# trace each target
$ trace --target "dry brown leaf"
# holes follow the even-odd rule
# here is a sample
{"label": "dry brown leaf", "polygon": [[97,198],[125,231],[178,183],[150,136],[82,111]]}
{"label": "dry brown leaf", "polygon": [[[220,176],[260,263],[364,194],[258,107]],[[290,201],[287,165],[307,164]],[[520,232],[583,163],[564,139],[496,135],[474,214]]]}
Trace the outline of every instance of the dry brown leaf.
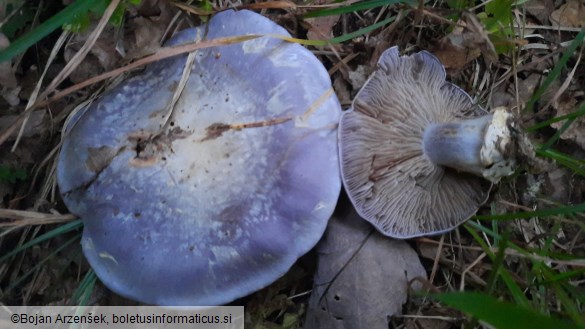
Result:
{"label": "dry brown leaf", "polygon": [[535,17],[539,22],[541,24],[546,23],[550,15],[554,9],[554,0],[532,0],[523,4],[523,8],[531,15]]}
{"label": "dry brown leaf", "polygon": [[570,200],[571,193],[575,193],[573,192],[574,187],[571,181],[574,173],[567,169],[563,167],[558,167],[551,171],[546,173],[547,178],[546,183],[543,188],[543,195],[545,195],[553,201],[558,203],[569,204]]}
{"label": "dry brown leaf", "polygon": [[[133,15],[125,23],[124,29],[126,33],[122,35],[118,32],[120,28],[109,25],[104,29],[84,60],[72,74],[70,78],[74,83],[78,83],[120,66],[122,60],[128,61],[154,53],[161,47],[160,43],[173,15],[173,8],[165,1],[150,0],[143,3],[138,7],[129,7]],[[67,62],[74,56],[85,43],[98,22],[94,22],[87,32],[75,35],[66,47],[64,54]]]}
{"label": "dry brown leaf", "polygon": [[128,22],[128,30],[130,34],[126,35],[125,42],[126,51],[128,55],[126,59],[130,60],[143,57],[147,55],[155,53],[161,46],[161,42],[168,26],[171,22],[176,9],[168,4],[166,1],[159,1],[150,5],[149,10],[138,9],[138,13],[147,13],[152,15],[146,15],[134,18]]}
{"label": "dry brown leaf", "polygon": [[[112,69],[117,66],[122,57],[116,51],[115,46],[116,42],[115,37],[116,33],[114,27],[108,25],[104,30],[91,49],[89,53],[86,57],[72,73],[69,77],[75,84]],[[97,24],[96,23],[84,33],[74,34],[74,36],[66,46],[64,52],[64,57],[67,63],[70,61],[85,43]]]}
{"label": "dry brown leaf", "polygon": [[440,40],[433,52],[447,69],[460,70],[468,63],[479,57],[481,54],[480,48],[467,48],[464,44],[464,38],[461,28],[456,28],[453,32]]}
{"label": "dry brown leaf", "polygon": [[[340,15],[330,15],[332,16],[327,16],[312,18],[308,18],[303,20],[309,25],[308,27],[307,38],[313,40],[324,40],[332,38],[333,34],[332,29],[336,25],[340,18]],[[326,5],[328,1],[326,0],[318,0],[313,3],[315,5]]]}
{"label": "dry brown leaf", "polygon": [[[523,108],[526,103],[530,100],[535,91],[542,81],[543,77],[541,73],[531,73],[527,72],[528,76],[524,78],[520,77],[517,77],[517,82],[511,81],[504,82],[494,89],[492,91],[489,97],[489,103],[491,108],[494,108],[503,106],[509,108],[514,108],[518,107]],[[521,113],[522,122],[530,120],[533,115],[529,113]]]}
{"label": "dry brown leaf", "polygon": [[551,12],[550,19],[551,23],[555,26],[572,27],[585,27],[585,3],[581,0],[569,0],[552,13]]}
{"label": "dry brown leaf", "polygon": [[474,38],[467,29],[457,25],[450,34],[441,39],[433,50],[433,52],[441,62],[448,69],[459,70],[473,60],[481,56],[481,50],[477,47],[473,47],[473,43],[471,43],[467,40]]}
{"label": "dry brown leaf", "polygon": [[131,59],[139,58],[155,52],[161,47],[161,40],[166,28],[166,24],[158,24],[148,18],[142,17],[138,17],[129,22],[130,30],[134,32],[132,37],[127,39],[126,45],[128,53],[128,58]]}
{"label": "dry brown leaf", "polygon": [[339,21],[340,15],[333,15],[329,16],[320,17],[304,19],[310,25],[308,29],[307,35],[308,39],[315,40],[324,40],[329,39],[333,37],[333,33],[332,29],[337,23]]}
{"label": "dry brown leaf", "polygon": [[[44,133],[48,129],[46,124],[48,120],[46,113],[40,110],[32,112],[28,120],[28,124],[24,129],[22,137],[30,137]],[[4,115],[0,117],[0,131],[4,131],[6,129],[17,119],[18,115]],[[10,136],[8,140],[14,140],[16,137],[16,132]]]}
{"label": "dry brown leaf", "polygon": [[132,5],[128,9],[129,14],[133,17],[140,16],[148,16],[146,17],[155,16],[159,16],[161,13],[161,8],[163,7],[167,8],[170,7],[170,2],[166,0],[165,1],[159,0],[142,0],[137,7]]}
{"label": "dry brown leaf", "polygon": [[458,70],[462,68],[468,63],[483,55],[484,58],[488,63],[497,62],[498,58],[494,47],[490,40],[488,35],[479,19],[474,15],[467,13],[450,34],[441,39],[433,51],[447,69]]}
{"label": "dry brown leaf", "polygon": [[372,226],[352,211],[347,217],[334,217],[330,222],[324,237],[318,245],[319,260],[314,282],[313,292],[309,302],[305,328],[350,328],[355,329],[366,328],[371,329],[388,328],[388,321],[391,316],[401,313],[402,305],[407,301],[409,281],[417,277],[426,278],[426,273],[417,255],[405,241],[392,239],[383,236],[373,229]]}
{"label": "dry brown leaf", "polygon": [[[573,141],[585,150],[585,119],[581,116],[574,121],[561,135],[561,139],[569,140]],[[583,94],[582,92],[576,92],[569,95],[564,95],[560,97],[555,107],[557,111],[556,117],[569,114],[577,110],[577,98],[579,93],[582,98]],[[554,129],[559,129],[565,124],[565,120],[553,123],[551,125]]]}

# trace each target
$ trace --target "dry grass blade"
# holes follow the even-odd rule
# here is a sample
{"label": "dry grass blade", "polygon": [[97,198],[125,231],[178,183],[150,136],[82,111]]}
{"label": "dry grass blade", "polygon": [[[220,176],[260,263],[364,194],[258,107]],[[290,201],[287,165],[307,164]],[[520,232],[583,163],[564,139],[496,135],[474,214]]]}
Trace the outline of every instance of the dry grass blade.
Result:
{"label": "dry grass blade", "polygon": [[429,277],[429,282],[433,283],[437,272],[439,268],[439,266],[440,254],[443,248],[444,240],[446,235],[442,235],[439,241],[439,245],[436,252],[435,258],[433,261],[433,265],[430,276]]}
{"label": "dry grass blade", "polygon": [[306,122],[311,115],[319,108],[320,108],[322,104],[335,94],[334,93],[333,88],[329,88],[328,90],[321,95],[318,99],[313,102],[309,108],[298,118],[300,122]]}
{"label": "dry grass blade", "polygon": [[16,210],[10,209],[0,209],[0,219],[8,219],[11,221],[0,221],[0,228],[11,227],[34,225],[41,225],[59,223],[68,222],[77,218],[77,216],[70,214],[50,214],[31,211]]}
{"label": "dry grass blade", "polygon": [[12,147],[11,151],[14,152],[19,143],[20,140],[23,135],[25,128],[32,113],[29,109],[34,106],[38,98],[37,98],[43,81],[51,65],[54,61],[70,33],[68,31],[64,31],[59,38],[55,44],[50,54],[46,64],[45,68],[38,81],[33,92],[30,97],[27,103],[26,107],[24,111],[25,115],[18,135]]}
{"label": "dry grass blade", "polygon": [[[244,36],[238,36],[221,38],[193,43],[188,43],[180,46],[172,47],[164,47],[162,48],[154,54],[143,58],[125,66],[100,75],[63,90],[60,92],[54,95],[45,102],[38,104],[39,107],[44,106],[74,92],[96,83],[143,66],[156,61],[194,51],[195,50],[242,42],[262,37],[262,35],[246,35]],[[0,144],[3,142],[0,138]]]}
{"label": "dry grass blade", "polygon": [[[541,261],[547,263],[562,265],[572,266],[580,268],[585,268],[585,259],[564,260],[560,259],[555,259],[548,257],[535,254],[534,253],[526,254],[521,253],[513,249],[507,248],[505,251],[506,256],[511,256],[530,259],[536,261]],[[456,245],[445,243],[444,246],[447,247],[461,248],[462,249],[473,251],[483,252],[483,249],[481,247],[473,246],[466,246]],[[420,238],[416,240],[421,243],[425,243],[437,245],[441,243],[440,242],[427,238]],[[497,253],[499,249],[496,247],[491,247],[490,249],[493,253]]]}
{"label": "dry grass blade", "polygon": [[200,16],[207,16],[213,14],[213,12],[212,11],[208,11],[195,6],[174,1],[171,1],[170,3],[180,9],[186,12],[194,14]]}
{"label": "dry grass blade", "polygon": [[547,108],[553,104],[557,104],[558,101],[560,97],[567,89],[570,85],[576,72],[576,71],[580,64],[582,56],[580,52],[579,55],[575,64],[573,68],[566,78],[562,85],[561,86],[551,99],[543,108]]}
{"label": "dry grass blade", "polygon": [[217,123],[208,127],[206,136],[200,140],[201,142],[215,138],[222,135],[226,130],[238,130],[263,127],[277,125],[285,123],[295,119],[297,124],[302,126],[317,109],[334,94],[333,88],[329,88],[317,99],[315,100],[303,114],[295,117],[290,116],[268,119],[261,121],[242,123],[234,123],[230,124],[222,123]]}
{"label": "dry grass blade", "polygon": [[487,255],[486,253],[481,253],[475,260],[462,271],[461,276],[460,288],[458,289],[461,291],[465,291],[465,279],[468,274],[472,269],[484,259]]}
{"label": "dry grass blade", "polygon": [[328,74],[331,76],[336,72],[343,66],[347,68],[348,68],[347,64],[359,55],[358,53],[351,53],[345,57],[328,70]]}
{"label": "dry grass blade", "polygon": [[273,1],[257,3],[246,4],[238,7],[240,9],[252,9],[256,10],[261,9],[284,9],[293,8],[291,9],[298,8],[296,4],[290,1],[281,0],[279,1]]}
{"label": "dry grass blade", "polygon": [[83,60],[89,52],[99,37],[121,0],[112,0],[100,20],[94,31],[89,36],[82,48],[76,53],[62,71],[56,76],[43,93],[40,98],[43,99],[51,93],[62,81],[66,79]]}
{"label": "dry grass blade", "polygon": [[300,8],[314,9],[321,8],[338,8],[348,6],[352,4],[360,2],[362,0],[348,0],[350,1],[339,2],[327,4],[313,5],[298,5],[295,7]]}
{"label": "dry grass blade", "polygon": [[[108,6],[96,28],[90,35],[83,47],[80,50],[54,79],[45,90],[38,98],[41,99],[45,99],[61,82],[67,78],[86,56],[93,46],[120,2],[120,0],[113,0]],[[0,145],[2,145],[6,140],[16,129],[20,125],[24,122],[27,115],[33,110],[40,106],[36,105],[35,106],[31,106],[20,115],[12,125],[4,132],[0,136]]]}
{"label": "dry grass blade", "polygon": [[[0,134],[0,145],[2,145],[14,131],[18,125],[22,123],[27,112],[47,105],[63,97],[88,86],[142,66],[152,62],[190,52],[199,49],[231,44],[245,41],[262,37],[262,35],[247,35],[245,36],[240,36],[221,38],[212,40],[186,44],[176,47],[170,47],[162,48],[154,54],[120,68],[111,71],[100,75],[65,89],[57,93],[45,101],[39,102],[20,115],[15,121],[12,126]],[[42,95],[46,96],[47,92]],[[38,97],[41,99],[45,97]]]}
{"label": "dry grass blade", "polygon": [[188,56],[184,67],[180,81],[171,101],[168,106],[167,111],[167,116],[164,121],[162,128],[160,129],[161,133],[167,129],[170,125],[171,119],[174,113],[176,103],[180,97],[185,87],[188,80],[194,64],[195,52],[191,52]]}

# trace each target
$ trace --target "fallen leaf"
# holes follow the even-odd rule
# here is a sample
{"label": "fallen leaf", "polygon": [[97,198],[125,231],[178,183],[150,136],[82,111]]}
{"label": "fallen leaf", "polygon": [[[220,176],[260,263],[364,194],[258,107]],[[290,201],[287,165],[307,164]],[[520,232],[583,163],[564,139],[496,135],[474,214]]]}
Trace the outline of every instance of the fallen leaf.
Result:
{"label": "fallen leaf", "polygon": [[[329,15],[331,16],[326,16],[311,18],[304,19],[308,26],[307,38],[311,40],[325,40],[329,39],[333,37],[333,33],[332,28],[336,25],[340,18],[340,15]],[[315,5],[322,5],[327,4],[327,0],[318,0],[313,3]]]}
{"label": "fallen leaf", "polygon": [[[28,122],[22,134],[22,137],[30,137],[34,136],[39,135],[47,131],[49,118],[44,111],[40,110],[31,113],[28,119]],[[7,115],[9,114],[0,116],[0,131],[4,131],[10,127],[17,119],[19,115]],[[14,140],[16,137],[19,130],[18,130],[8,137],[8,140]]]}
{"label": "fallen leaf", "polygon": [[143,15],[133,19],[128,22],[128,30],[130,33],[125,36],[125,40],[128,54],[127,59],[134,59],[143,57],[155,53],[161,46],[161,42],[167,28],[171,22],[176,11],[176,8],[170,5],[169,1],[157,1],[151,0],[150,3],[143,3],[136,12]]}
{"label": "fallen leaf", "polygon": [[582,1],[576,0],[568,0],[568,1],[550,14],[550,20],[553,26],[576,27],[581,27],[585,26],[585,5]]}
{"label": "fallen leaf", "polygon": [[333,15],[329,16],[320,17],[304,19],[310,25],[308,29],[307,35],[308,39],[313,40],[324,40],[332,38],[333,34],[332,30],[339,20],[340,15]]}
{"label": "fallen leaf", "polygon": [[572,178],[574,174],[571,170],[563,167],[559,167],[546,173],[547,180],[540,195],[546,195],[551,200],[559,203],[564,202],[564,204],[568,204],[571,202],[570,197],[572,193],[577,193],[574,189],[574,183],[572,182]]}
{"label": "fallen leaf", "polygon": [[[117,53],[115,48],[116,42],[116,28],[112,26],[107,26],[97,40],[86,57],[72,73],[69,78],[75,83],[81,82],[107,71],[111,70],[117,66],[122,57]],[[91,27],[83,33],[78,33],[65,45],[64,56],[66,63],[70,61],[85,43],[97,24],[97,22],[93,22]]]}
{"label": "fallen leaf", "polygon": [[349,82],[351,83],[353,90],[360,90],[363,86],[372,72],[372,70],[369,66],[363,65],[358,65],[358,67],[353,71],[349,71],[348,76]]}
{"label": "fallen leaf", "polygon": [[532,16],[538,20],[537,24],[541,24],[546,23],[551,13],[554,9],[554,0],[532,0],[523,4],[523,8]]}
{"label": "fallen leaf", "polygon": [[[571,140],[578,144],[581,148],[585,150],[585,119],[581,115],[561,134],[560,138],[566,140]],[[557,111],[556,116],[557,117],[569,114],[574,112],[579,108],[577,100],[579,96],[583,96],[583,92],[574,92],[566,95],[562,95],[556,104],[553,104]],[[553,123],[550,125],[556,129],[561,129],[566,122],[565,120]]]}
{"label": "fallen leaf", "polygon": [[433,50],[433,52],[439,59],[446,69],[460,70],[468,63],[479,57],[481,54],[480,48],[476,47],[468,48],[465,44],[465,38],[462,28],[456,28],[452,33],[442,38]]}
{"label": "fallen leaf", "polygon": [[[402,306],[407,300],[410,280],[417,277],[426,278],[426,273],[416,253],[405,241],[392,239],[383,236],[353,211],[346,217],[334,217],[330,222],[324,237],[318,245],[318,267],[314,282],[313,292],[309,302],[305,328],[350,328],[354,329],[365,328],[372,329],[388,327],[390,317],[401,313]],[[415,290],[421,287],[417,284],[413,284]]]}
{"label": "fallen leaf", "polygon": [[[516,81],[507,81],[494,88],[489,98],[489,103],[491,108],[495,108],[503,106],[509,108],[517,108],[515,107],[523,108],[530,99],[544,78],[541,73],[531,73],[527,72],[527,76],[525,78],[518,76]],[[521,121],[525,122],[525,121],[530,120],[533,114],[529,113],[521,113]]]}
{"label": "fallen leaf", "polygon": [[432,51],[440,60],[446,68],[457,71],[464,67],[468,63],[483,55],[484,59],[489,63],[498,61],[497,53],[484,26],[478,18],[470,13],[464,15],[462,20],[458,21],[458,26],[448,35],[441,39],[437,45]]}
{"label": "fallen leaf", "polygon": [[[166,1],[149,0],[137,7],[131,6],[127,9],[131,14],[122,27],[108,25],[103,31],[84,60],[71,75],[70,78],[75,84],[119,67],[122,60],[128,61],[146,56],[155,52],[161,47],[160,43],[176,9]],[[98,22],[94,21],[89,29],[83,33],[75,34],[74,38],[67,44],[64,53],[67,62],[78,52],[94,29]]]}

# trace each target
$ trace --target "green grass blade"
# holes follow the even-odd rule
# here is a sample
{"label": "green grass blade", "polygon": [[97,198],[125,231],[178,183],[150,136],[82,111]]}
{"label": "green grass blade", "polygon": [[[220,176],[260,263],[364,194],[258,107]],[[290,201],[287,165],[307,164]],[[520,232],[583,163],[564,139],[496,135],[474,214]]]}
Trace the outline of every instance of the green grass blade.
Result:
{"label": "green grass blade", "polygon": [[78,287],[70,300],[70,304],[78,306],[83,305],[88,305],[89,299],[90,298],[97,280],[97,277],[91,268],[86,274],[80,283]]}
{"label": "green grass blade", "polygon": [[467,292],[455,292],[432,295],[433,298],[440,301],[449,306],[471,315],[499,329],[573,329],[578,327],[562,320],[550,317],[534,311],[509,302],[501,301],[493,297],[477,293]]}
{"label": "green grass blade", "polygon": [[533,109],[535,103],[540,100],[545,91],[549,88],[553,81],[557,79],[560,75],[562,70],[565,66],[570,57],[572,56],[575,51],[582,43],[585,38],[585,27],[583,27],[573,41],[565,51],[563,55],[557,63],[541,85],[536,91],[528,102],[526,106],[526,111],[531,113]]}
{"label": "green grass blade", "polygon": [[13,169],[0,165],[0,182],[4,182],[13,183],[20,180],[21,181],[25,180],[27,177],[27,173],[25,170],[21,169]]}
{"label": "green grass blade", "polygon": [[[565,261],[577,260],[581,260],[582,258],[581,256],[564,253],[543,252],[540,248],[533,249],[531,248],[527,250],[509,241],[508,242],[508,247],[516,251],[521,254],[526,258],[533,259],[531,256],[532,254],[550,258],[551,259]],[[498,239],[502,239],[503,237],[487,228],[473,221],[469,221],[464,224],[464,226],[467,230],[471,232],[474,237],[478,234],[473,231],[473,229],[480,231],[484,233],[495,240]],[[484,244],[482,240],[478,241],[481,247],[488,248]],[[535,261],[540,262],[540,259]]]}
{"label": "green grass blade", "polygon": [[[581,313],[578,307],[569,295],[570,294],[575,294],[576,287],[572,287],[561,282],[552,282],[550,286],[555,293],[556,298],[560,301],[561,311],[568,315],[574,322],[581,325],[581,327],[585,326],[585,319],[581,319]],[[547,266],[543,263],[535,264],[534,273],[538,273],[541,288],[545,287],[541,282],[548,281],[555,273]],[[548,305],[543,305],[544,312],[548,309]],[[550,296],[551,289],[548,289],[549,293]],[[543,298],[545,301],[547,298]]]}
{"label": "green grass blade", "polygon": [[559,140],[561,136],[570,126],[576,119],[577,118],[573,118],[566,120],[566,121],[555,133],[546,143],[541,146],[541,150],[545,150],[550,148]]}
{"label": "green grass blade", "polygon": [[6,61],[23,52],[43,38],[63,25],[70,22],[78,15],[88,11],[99,2],[92,0],[77,0],[52,17],[35,28],[27,34],[19,38],[10,44],[10,46],[0,52],[0,62]]}
{"label": "green grass blade", "polygon": [[83,226],[82,220],[76,220],[60,226],[50,231],[45,233],[38,237],[12,250],[0,258],[0,264],[16,254],[30,247],[47,240],[55,237],[62,234],[75,230]]}
{"label": "green grass blade", "polygon": [[397,18],[394,16],[389,18],[388,18],[379,22],[363,28],[351,33],[348,33],[344,35],[330,39],[330,42],[336,44],[334,43],[339,43],[347,41],[357,37],[368,33],[374,30],[392,22]]}
{"label": "green grass blade", "polygon": [[36,264],[35,266],[25,273],[19,276],[19,278],[3,292],[5,294],[9,292],[13,289],[21,284],[24,280],[35,272],[41,267],[50,259],[55,256],[62,250],[74,242],[79,241],[81,237],[81,234],[78,234],[58,247],[46,257]]}
{"label": "green grass blade", "polygon": [[488,295],[492,295],[497,285],[497,279],[500,274],[501,270],[505,270],[503,262],[504,261],[505,253],[507,246],[509,238],[508,239],[508,234],[504,234],[503,239],[499,239],[498,247],[498,251],[493,259],[493,263],[491,272],[488,279],[486,288],[486,292]]}
{"label": "green grass blade", "polygon": [[473,217],[473,219],[482,220],[506,220],[525,219],[535,217],[545,217],[563,215],[570,215],[585,212],[585,203],[576,205],[559,207],[550,209],[543,209],[535,211],[514,213],[497,215],[477,215]]}
{"label": "green grass blade", "polygon": [[402,3],[405,4],[414,5],[416,2],[412,0],[373,0],[369,1],[365,1],[359,2],[346,6],[335,8],[317,10],[307,13],[301,17],[306,18],[310,18],[326,16],[346,14],[347,13],[375,8],[384,6]]}
{"label": "green grass blade", "polygon": [[326,40],[308,40],[304,39],[292,38],[285,37],[280,39],[290,42],[313,46],[326,46],[329,44],[335,44],[344,42],[368,33],[374,30],[392,22],[397,18],[393,16],[379,22],[363,28],[356,31]]}
{"label": "green grass blade", "polygon": [[585,177],[585,162],[581,160],[576,159],[568,155],[562,153],[555,150],[550,149],[536,148],[536,154],[541,157],[549,158],[566,167],[570,169],[577,174],[581,175],[581,176]]}
{"label": "green grass blade", "polygon": [[[544,285],[549,284],[555,282],[563,282],[567,281],[571,279],[579,280],[580,278],[579,277],[585,275],[585,268],[581,268],[581,269],[574,270],[558,273],[553,273],[548,277],[547,277],[546,281],[540,283]],[[576,256],[580,259],[581,257]]]}
{"label": "green grass blade", "polygon": [[554,123],[570,119],[574,119],[579,117],[585,115],[585,102],[580,105],[578,110],[572,113],[557,117],[544,121],[534,125],[533,126],[526,129],[527,132],[533,132],[543,128],[549,126],[553,123]]}
{"label": "green grass blade", "polygon": [[[501,267],[498,273],[506,285],[515,302],[519,305],[526,308],[530,308],[530,303],[518,285],[516,284],[508,271]],[[488,246],[474,229],[470,226],[466,225],[465,227],[468,231],[482,248],[488,257],[494,262],[496,257],[493,253]],[[503,241],[503,237],[493,232],[492,232],[480,225],[477,225],[487,232],[492,233],[492,236],[496,236]],[[518,246],[513,246],[516,248]],[[489,284],[488,287],[489,290]]]}

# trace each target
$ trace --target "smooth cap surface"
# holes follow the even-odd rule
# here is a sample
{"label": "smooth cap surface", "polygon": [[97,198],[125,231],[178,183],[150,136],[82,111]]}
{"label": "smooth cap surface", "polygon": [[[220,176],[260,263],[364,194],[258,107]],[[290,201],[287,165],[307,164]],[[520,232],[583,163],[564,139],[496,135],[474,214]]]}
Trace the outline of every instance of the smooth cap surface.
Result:
{"label": "smooth cap surface", "polygon": [[[179,56],[152,64],[142,73],[124,82],[95,102],[83,113],[74,118],[67,130],[58,164],[58,183],[67,207],[84,220],[83,250],[90,264],[104,284],[121,295],[149,304],[180,305],[213,305],[226,303],[265,287],[284,274],[297,259],[317,243],[336,204],[340,189],[336,126],[341,110],[323,65],[304,47],[272,38],[261,38],[197,51],[188,82],[175,107],[168,128],[164,125],[168,106],[180,80],[187,56]],[[206,39],[251,34],[290,34],[267,18],[249,11],[226,11],[213,16],[207,30]],[[206,30],[204,26],[179,32],[168,44],[173,45],[204,38]]]}

